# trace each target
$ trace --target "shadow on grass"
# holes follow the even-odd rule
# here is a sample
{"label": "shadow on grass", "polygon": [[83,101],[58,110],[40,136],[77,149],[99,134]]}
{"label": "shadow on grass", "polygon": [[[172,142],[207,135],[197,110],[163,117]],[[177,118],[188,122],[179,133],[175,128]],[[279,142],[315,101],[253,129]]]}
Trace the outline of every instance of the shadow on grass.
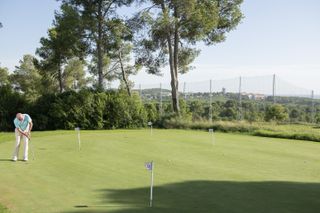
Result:
{"label": "shadow on grass", "polygon": [[12,163],[12,159],[0,159],[0,163],[2,161],[11,161]]}
{"label": "shadow on grass", "polygon": [[[81,206],[85,208],[75,208],[75,211],[64,213],[78,213],[82,212],[93,213],[102,213],[106,212],[113,213],[176,213],[182,212],[185,213],[211,212],[218,213],[233,213],[237,212],[252,213],[313,213],[320,212],[320,183],[275,182],[242,182],[220,181],[190,181],[188,182],[176,183],[154,187],[154,207],[148,208],[149,188],[138,188],[123,190],[109,190],[111,189],[100,190],[101,196],[101,205],[93,206],[88,205]],[[110,206],[120,206],[117,210],[111,208]],[[91,208],[93,207],[101,207],[99,208]]]}

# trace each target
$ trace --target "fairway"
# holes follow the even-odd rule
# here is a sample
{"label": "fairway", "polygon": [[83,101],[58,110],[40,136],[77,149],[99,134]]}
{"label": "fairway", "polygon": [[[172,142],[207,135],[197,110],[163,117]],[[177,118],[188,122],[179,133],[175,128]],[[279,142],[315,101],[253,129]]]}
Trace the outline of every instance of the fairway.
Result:
{"label": "fairway", "polygon": [[[112,213],[157,212],[155,213],[200,212],[231,213],[235,212],[254,213],[289,213],[320,212],[320,143],[294,140],[266,138],[234,134],[215,133],[214,142],[208,132],[179,130],[162,130],[154,129],[152,136],[148,130],[81,131],[81,151],[78,150],[76,132],[70,131],[34,132],[31,142],[35,152],[35,160],[32,160],[32,155],[29,151],[29,162],[10,162],[14,138],[13,133],[0,137],[6,141],[0,143],[0,203],[10,209],[10,213],[76,213],[80,212],[99,213],[105,212]],[[151,160],[155,162],[154,208],[148,207],[149,201],[150,172],[145,169],[144,163]]]}

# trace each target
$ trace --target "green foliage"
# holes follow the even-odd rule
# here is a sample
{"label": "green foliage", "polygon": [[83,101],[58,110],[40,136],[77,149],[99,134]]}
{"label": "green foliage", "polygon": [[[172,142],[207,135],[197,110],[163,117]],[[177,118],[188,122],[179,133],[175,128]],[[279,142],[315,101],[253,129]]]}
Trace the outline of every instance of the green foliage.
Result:
{"label": "green foliage", "polygon": [[140,100],[139,96],[135,96],[129,97],[126,93],[122,92],[118,93],[114,92],[110,92],[108,96],[105,111],[105,127],[109,129],[120,128],[126,128],[141,127],[146,126],[147,120],[147,114],[144,110],[143,105]]}
{"label": "green foliage", "polygon": [[[3,207],[0,203],[0,213],[10,213],[9,210],[5,207]],[[1,23],[0,22],[0,24],[1,24]]]}
{"label": "green foliage", "polygon": [[319,124],[320,122],[320,113],[317,113],[315,116],[315,122]]}
{"label": "green foliage", "polygon": [[268,137],[279,138],[283,138],[299,140],[306,140],[311,141],[320,142],[320,136],[319,134],[311,133],[302,133],[284,132],[276,132],[268,130],[256,130],[253,134],[253,135],[258,136]]}
{"label": "green foliage", "polygon": [[[48,30],[48,38],[40,38],[41,47],[37,49],[36,53],[42,58],[41,64],[40,65],[43,72],[49,72],[59,83],[59,91],[61,92],[71,86],[69,82],[73,80],[71,77],[76,78],[70,72],[70,68],[75,65],[74,60],[68,61],[78,56],[79,59],[83,59],[86,53],[87,43],[82,41],[81,41],[80,37],[83,33],[82,23],[80,18],[76,10],[72,6],[65,4],[61,4],[61,13],[56,12],[55,17],[54,23],[54,27]],[[68,64],[68,70],[63,71],[63,65]],[[77,69],[78,73],[81,72],[81,65],[78,65]],[[84,74],[79,74],[78,77],[84,77]],[[83,81],[83,80],[76,79],[75,80],[79,81]]]}
{"label": "green foliage", "polygon": [[288,119],[288,114],[286,110],[286,108],[279,104],[274,104],[272,105],[267,107],[265,116],[265,120],[268,121],[284,121]]}
{"label": "green foliage", "polygon": [[17,91],[25,95],[26,99],[29,101],[34,101],[38,98],[39,98],[43,89],[42,86],[42,78],[40,74],[40,72],[35,65],[35,63],[36,59],[31,55],[24,55],[22,60],[19,61],[20,65],[16,67],[16,68],[11,76],[10,76],[12,84],[16,91]]}
{"label": "green foliage", "polygon": [[259,112],[259,109],[257,104],[252,102],[244,102],[243,101],[242,106],[243,119],[248,121],[251,122],[259,121],[263,121],[263,117],[262,113]]}
{"label": "green foliage", "polygon": [[85,52],[88,55],[92,58],[92,63],[89,67],[89,71],[97,77],[97,83],[94,84],[98,90],[102,91],[104,88],[104,79],[113,77],[109,72],[108,67],[110,64],[110,60],[114,58],[114,52],[120,49],[124,40],[130,39],[131,35],[124,23],[122,19],[121,20],[116,12],[116,9],[122,6],[129,6],[134,0],[99,0],[95,1],[87,0],[62,0],[64,4],[71,6],[80,19],[81,24],[80,28],[81,32],[79,40],[87,44]]}
{"label": "green foliage", "polygon": [[296,122],[300,120],[299,119],[302,113],[302,112],[298,110],[300,109],[295,108],[293,108],[290,112],[289,116],[290,114],[290,119],[292,122]]}
{"label": "green foliage", "polygon": [[25,99],[22,95],[17,92],[12,91],[11,87],[8,85],[4,86],[0,86],[0,130],[7,131],[11,131],[14,129],[13,120],[18,112],[25,112],[26,109],[28,105]]}
{"label": "green foliage", "polygon": [[87,90],[82,90],[78,92],[69,91],[56,95],[43,96],[34,104],[30,108],[30,114],[33,118],[35,124],[34,128],[39,130],[54,129],[72,129],[79,126],[82,129],[103,129],[126,128],[136,128],[143,127],[146,125],[148,118],[148,114],[138,96],[129,96],[123,92],[99,92]]}
{"label": "green foliage", "polygon": [[9,80],[9,73],[7,68],[4,68],[0,67],[0,86],[9,84],[10,83]]}
{"label": "green foliage", "polygon": [[156,104],[152,103],[148,103],[144,104],[144,105],[147,115],[147,119],[149,123],[150,120],[153,124],[154,123],[159,120],[159,115],[158,110]]}
{"label": "green foliage", "polygon": [[244,122],[239,122],[221,121],[213,122],[213,123],[206,121],[187,121],[183,119],[179,118],[170,118],[172,119],[165,120],[164,123],[164,128],[168,128],[168,129],[172,128],[179,129],[187,129],[204,130],[208,131],[208,129],[214,129],[214,131],[226,132],[253,133],[254,131],[259,129],[259,126],[252,124],[251,124]]}
{"label": "green foliage", "polygon": [[243,133],[258,136],[279,138],[283,138],[299,140],[306,140],[311,141],[320,142],[320,134],[317,126],[308,125],[304,124],[296,125],[293,124],[289,125],[273,123],[260,122],[256,122],[234,121],[216,121],[212,123],[207,121],[187,121],[181,118],[171,118],[173,117],[162,120],[162,128],[175,129],[188,129],[203,130],[208,131],[208,129],[214,129],[214,131],[223,132],[228,132]]}
{"label": "green foliage", "polygon": [[148,73],[153,74],[160,75],[162,67],[169,65],[171,79],[173,112],[180,114],[180,109],[179,105],[178,78],[179,73],[185,74],[192,68],[190,65],[201,52],[196,47],[197,42],[203,42],[208,45],[211,45],[225,40],[225,34],[235,28],[243,17],[240,8],[241,0],[221,1],[208,1],[186,0],[181,1],[171,0],[170,1],[156,0],[144,1],[154,6],[141,11],[134,16],[131,20],[132,31],[134,31],[136,36],[136,46],[135,50],[136,56],[136,63],[142,66],[145,66]]}
{"label": "green foliage", "polygon": [[[160,72],[159,68],[167,64],[168,60],[165,56],[170,54],[169,49],[168,38],[175,39],[179,44],[179,49],[176,49],[179,60],[179,64],[175,64],[179,67],[179,72],[184,73],[189,70],[189,65],[194,61],[195,57],[199,54],[199,50],[195,50],[195,43],[202,41],[209,45],[225,40],[225,34],[235,28],[243,17],[240,10],[241,0],[225,1],[198,1],[194,0],[174,1],[159,1],[149,0],[150,3],[156,5],[152,9],[144,10],[138,13],[131,20],[131,27],[136,31],[142,30],[143,39],[138,41],[137,51],[138,57],[137,62],[145,65],[150,73],[156,74]],[[147,28],[149,30],[148,34],[144,33]],[[172,41],[172,47],[174,46]]]}
{"label": "green foliage", "polygon": [[69,60],[68,60],[67,64],[64,69],[63,76],[63,81],[64,89],[67,90],[79,90],[86,87],[88,81],[85,76],[86,75],[85,70],[84,63],[83,61],[78,59],[79,58],[73,58]]}
{"label": "green foliage", "polygon": [[226,101],[223,107],[223,109],[220,114],[220,116],[223,118],[221,119],[228,120],[232,120],[236,119],[237,115],[237,103],[233,100],[230,100]]}
{"label": "green foliage", "polygon": [[193,121],[200,120],[204,117],[203,114],[204,116],[205,108],[203,106],[204,103],[199,101],[192,101],[189,105],[189,109],[192,113],[192,119]]}

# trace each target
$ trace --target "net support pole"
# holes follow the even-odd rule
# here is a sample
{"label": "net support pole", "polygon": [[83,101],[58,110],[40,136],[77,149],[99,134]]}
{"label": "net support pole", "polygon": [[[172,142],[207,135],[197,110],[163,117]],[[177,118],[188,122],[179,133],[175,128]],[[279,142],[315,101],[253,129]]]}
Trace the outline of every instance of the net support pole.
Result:
{"label": "net support pole", "polygon": [[183,91],[185,102],[187,100],[186,87],[186,82],[184,82]]}
{"label": "net support pole", "polygon": [[159,108],[160,112],[160,116],[162,116],[162,111],[163,113],[162,106],[162,85],[160,82],[160,103]]}
{"label": "net support pole", "polygon": [[314,103],[314,90],[312,90],[311,95],[312,102],[311,107],[311,123],[314,123],[315,112]]}
{"label": "net support pole", "polygon": [[276,88],[276,76],[274,73],[273,78],[272,92],[273,98],[273,102],[275,105],[276,101],[275,94],[276,90],[275,92]]}
{"label": "net support pole", "polygon": [[209,105],[210,103],[209,108],[209,121],[212,122],[212,79],[210,79],[210,88],[209,101]]}
{"label": "net support pole", "polygon": [[239,112],[238,112],[239,114],[238,119],[241,120],[242,120],[242,93],[241,95],[242,91],[242,78],[240,75],[239,80],[239,110],[238,108]]}

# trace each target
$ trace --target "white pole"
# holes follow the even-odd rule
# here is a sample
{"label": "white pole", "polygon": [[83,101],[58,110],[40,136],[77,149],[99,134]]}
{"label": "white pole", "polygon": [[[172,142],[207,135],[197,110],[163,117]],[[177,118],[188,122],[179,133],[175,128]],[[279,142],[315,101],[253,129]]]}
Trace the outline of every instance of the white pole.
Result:
{"label": "white pole", "polygon": [[215,143],[214,137],[214,133],[213,129],[209,129],[209,133],[211,133],[211,142],[213,146]]}
{"label": "white pole", "polygon": [[311,123],[314,123],[315,112],[314,105],[315,105],[314,102],[314,90],[312,90],[311,96],[312,102],[311,117]]}
{"label": "white pole", "polygon": [[81,149],[81,145],[80,134],[80,130],[78,130],[78,140],[79,152]]}
{"label": "white pole", "polygon": [[148,124],[149,127],[150,125],[150,135],[151,137],[153,133],[152,126],[153,125],[151,121],[149,121]]}
{"label": "white pole", "polygon": [[238,116],[238,120],[242,120],[242,93],[241,95],[242,91],[242,79],[240,75],[239,82],[239,105],[238,114],[239,112]]}
{"label": "white pole", "polygon": [[78,139],[78,150],[80,151],[81,150],[81,146],[80,133],[80,128],[78,127],[74,129],[77,131]]}
{"label": "white pole", "polygon": [[186,87],[186,82],[184,82],[183,92],[185,101],[187,100]]}
{"label": "white pole", "polygon": [[273,78],[272,92],[273,96],[273,101],[274,105],[276,102],[275,91],[276,93],[275,89],[276,91],[276,76],[274,73]]}
{"label": "white pole", "polygon": [[213,130],[211,134],[212,140],[212,145],[216,144],[215,143],[214,137],[214,133]]}
{"label": "white pole", "polygon": [[154,163],[152,160],[151,165],[152,165],[151,176],[151,180],[150,195],[150,207],[152,207],[153,201],[153,189],[154,175]]}
{"label": "white pole", "polygon": [[31,150],[32,154],[33,160],[35,160],[35,156],[33,147],[32,143],[29,142],[31,142],[31,138],[27,138],[30,140],[28,140],[28,144]]}

